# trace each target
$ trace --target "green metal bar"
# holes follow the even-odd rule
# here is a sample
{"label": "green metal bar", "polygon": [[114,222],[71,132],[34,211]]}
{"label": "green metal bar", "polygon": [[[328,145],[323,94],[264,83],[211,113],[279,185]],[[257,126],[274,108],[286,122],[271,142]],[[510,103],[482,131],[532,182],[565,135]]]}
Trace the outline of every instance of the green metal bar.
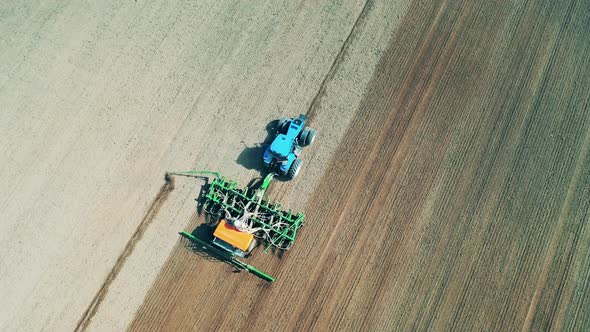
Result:
{"label": "green metal bar", "polygon": [[206,175],[215,175],[217,179],[218,177],[219,179],[220,175],[218,172],[208,171],[203,171],[189,170],[191,171],[173,172],[168,172],[168,174],[173,175],[185,176],[192,177],[196,177]]}
{"label": "green metal bar", "polygon": [[203,248],[211,251],[217,255],[222,257],[226,259],[229,263],[237,267],[247,271],[268,282],[273,282],[276,280],[267,274],[257,269],[252,266],[240,261],[233,257],[233,255],[227,253],[220,249],[216,248],[207,242],[200,239],[185,231],[179,232],[179,234],[188,239],[192,242],[197,244],[203,246]]}
{"label": "green metal bar", "polygon": [[274,282],[275,280],[274,278],[255,268],[247,264],[243,263],[246,267],[248,271],[249,272],[268,282]]}
{"label": "green metal bar", "polygon": [[262,190],[262,194],[264,194],[265,192],[268,188],[274,176],[274,174],[273,173],[269,173],[265,178],[261,186],[260,185],[260,190]]}

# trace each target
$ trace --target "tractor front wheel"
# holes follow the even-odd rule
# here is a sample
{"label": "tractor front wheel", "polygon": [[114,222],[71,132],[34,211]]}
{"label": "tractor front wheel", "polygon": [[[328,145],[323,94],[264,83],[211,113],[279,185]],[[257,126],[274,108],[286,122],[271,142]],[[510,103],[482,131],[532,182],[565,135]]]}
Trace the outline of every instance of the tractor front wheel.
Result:
{"label": "tractor front wheel", "polygon": [[299,145],[302,146],[306,146],[306,142],[307,136],[309,133],[309,129],[311,128],[305,127],[299,134],[298,139]]}
{"label": "tractor front wheel", "polygon": [[316,130],[314,129],[309,129],[309,131],[307,135],[306,136],[305,141],[305,145],[308,146],[312,144],[314,142],[316,134]]}
{"label": "tractor front wheel", "polygon": [[298,158],[294,160],[289,170],[288,171],[287,175],[289,179],[293,179],[296,177],[300,170],[302,165],[302,160]]}
{"label": "tractor front wheel", "polygon": [[308,127],[305,127],[301,132],[298,138],[299,142],[301,146],[308,146],[312,144],[315,139],[316,134],[316,130]]}

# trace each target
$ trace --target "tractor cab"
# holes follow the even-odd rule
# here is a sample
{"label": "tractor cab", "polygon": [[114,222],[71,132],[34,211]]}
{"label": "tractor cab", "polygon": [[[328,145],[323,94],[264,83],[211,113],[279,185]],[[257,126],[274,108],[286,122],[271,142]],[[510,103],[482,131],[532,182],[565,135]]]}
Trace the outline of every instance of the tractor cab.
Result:
{"label": "tractor cab", "polygon": [[293,150],[294,140],[288,139],[287,135],[283,134],[279,134],[275,139],[270,146],[269,151],[274,158],[282,160],[286,160],[288,156]]}
{"label": "tractor cab", "polygon": [[243,258],[247,256],[256,245],[253,234],[242,232],[224,220],[222,219],[216,228],[213,234],[213,244],[232,254]]}

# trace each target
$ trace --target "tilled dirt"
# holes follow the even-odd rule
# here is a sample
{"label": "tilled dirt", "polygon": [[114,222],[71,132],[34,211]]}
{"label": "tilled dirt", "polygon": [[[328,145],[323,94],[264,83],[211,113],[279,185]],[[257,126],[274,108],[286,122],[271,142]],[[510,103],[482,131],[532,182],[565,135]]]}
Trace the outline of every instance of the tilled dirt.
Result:
{"label": "tilled dirt", "polygon": [[[524,2],[415,0],[411,2],[354,1],[338,4],[264,2],[250,7],[228,1],[166,4],[113,4],[89,9],[40,1],[5,17],[27,17],[26,26],[13,19],[0,23],[15,36],[5,39],[2,60],[21,59],[16,67],[1,66],[0,99],[7,107],[0,120],[7,139],[0,145],[8,158],[0,170],[3,183],[2,222],[0,327],[4,330],[70,329],[89,330],[429,330],[590,330],[590,56],[588,4],[581,0]],[[296,181],[273,183],[270,196],[306,213],[306,222],[292,250],[282,256],[257,252],[248,262],[278,279],[272,285],[187,249],[175,232],[195,229],[204,220],[194,209],[201,182],[176,177],[176,189],[157,199],[165,170],[216,169],[244,184],[259,174],[256,160],[270,120],[306,110],[320,134],[315,145],[304,150],[305,167]],[[136,231],[146,217],[148,226]]]}

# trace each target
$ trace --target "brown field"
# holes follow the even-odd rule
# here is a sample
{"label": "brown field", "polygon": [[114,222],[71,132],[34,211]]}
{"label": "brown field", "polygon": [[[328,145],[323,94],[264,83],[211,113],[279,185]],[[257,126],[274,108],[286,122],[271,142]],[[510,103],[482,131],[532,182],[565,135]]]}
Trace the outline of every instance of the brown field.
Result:
{"label": "brown field", "polygon": [[[250,4],[231,2],[110,3],[92,8],[41,1],[26,8],[0,4],[0,29],[7,32],[0,48],[0,125],[3,130],[1,179],[0,320],[0,330],[359,330],[590,330],[590,9],[588,1],[428,1],[424,0],[319,2],[266,1]],[[281,115],[307,112],[320,134],[314,146],[304,149],[305,166],[297,180],[273,183],[270,196],[306,213],[306,222],[292,250],[281,256],[257,252],[248,262],[278,279],[273,285],[191,252],[175,232],[194,229],[204,220],[194,209],[201,182],[177,177],[174,190],[162,183],[165,170],[215,169],[243,183],[258,175],[259,144],[267,135],[267,124]]]}

